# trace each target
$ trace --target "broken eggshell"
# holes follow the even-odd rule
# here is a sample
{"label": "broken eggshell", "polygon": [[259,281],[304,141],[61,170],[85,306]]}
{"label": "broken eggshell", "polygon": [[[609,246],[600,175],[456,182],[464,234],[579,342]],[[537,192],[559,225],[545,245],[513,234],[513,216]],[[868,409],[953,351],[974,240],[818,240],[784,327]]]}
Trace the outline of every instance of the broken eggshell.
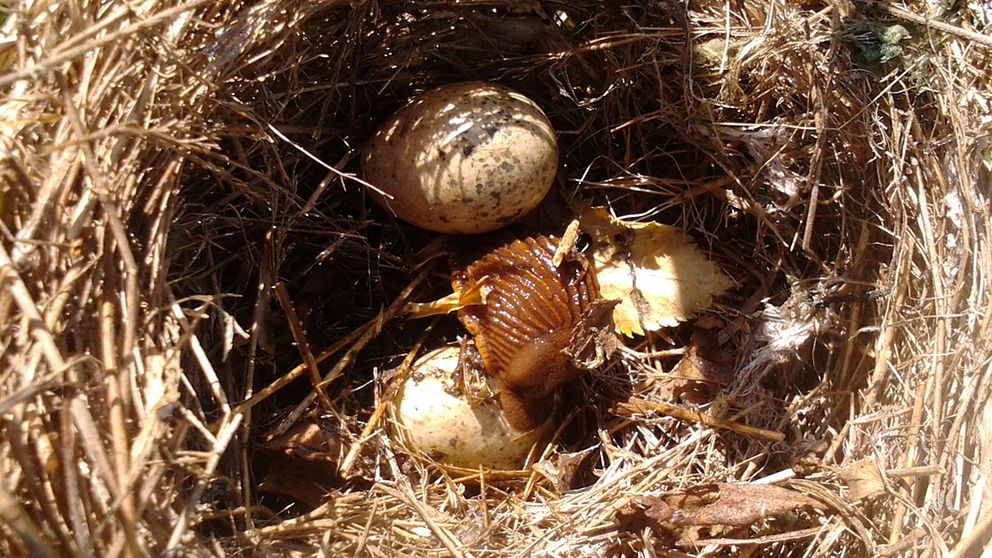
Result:
{"label": "broken eggshell", "polygon": [[495,230],[518,219],[538,205],[549,190],[558,166],[557,136],[546,116],[532,100],[506,87],[482,82],[470,82],[442,86],[424,93],[400,110],[377,131],[366,149],[362,167],[364,179],[393,199],[374,193],[374,199],[401,219],[422,228],[444,233],[474,234]]}
{"label": "broken eggshell", "polygon": [[734,286],[734,282],[696,246],[683,230],[656,222],[630,222],[613,217],[607,207],[591,207],[580,216],[580,229],[590,237],[589,257],[603,298],[619,300],[612,316],[617,332],[630,337],[666,327],[674,327],[697,316],[701,311],[711,306],[715,298]]}
{"label": "broken eggshell", "polygon": [[491,399],[474,402],[463,392],[456,378],[461,350],[458,346],[446,346],[422,356],[413,364],[411,372],[399,389],[394,405],[393,418],[399,440],[411,450],[424,454],[436,461],[446,465],[471,469],[485,468],[511,470],[522,468],[532,448],[543,440],[552,425],[550,420],[540,427],[527,431],[518,431],[508,424],[497,402]]}

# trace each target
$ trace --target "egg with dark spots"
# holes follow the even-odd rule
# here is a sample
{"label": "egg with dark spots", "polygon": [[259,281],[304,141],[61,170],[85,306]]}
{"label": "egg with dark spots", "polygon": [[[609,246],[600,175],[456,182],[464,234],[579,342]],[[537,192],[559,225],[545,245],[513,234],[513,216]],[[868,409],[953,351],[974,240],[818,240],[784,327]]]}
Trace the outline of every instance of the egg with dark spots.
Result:
{"label": "egg with dark spots", "polygon": [[547,117],[532,100],[506,87],[482,82],[470,82],[447,85],[425,92],[400,110],[376,132],[365,151],[362,166],[363,178],[389,196],[373,193],[374,199],[398,218],[425,229],[446,233],[471,234],[488,232],[504,226],[535,208],[546,195],[554,179],[558,164],[557,137]]}

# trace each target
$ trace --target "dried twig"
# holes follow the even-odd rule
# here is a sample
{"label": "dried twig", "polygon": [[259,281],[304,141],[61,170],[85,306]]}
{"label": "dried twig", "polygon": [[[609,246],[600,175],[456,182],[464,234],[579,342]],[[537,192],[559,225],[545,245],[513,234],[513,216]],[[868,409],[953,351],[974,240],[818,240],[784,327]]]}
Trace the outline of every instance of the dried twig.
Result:
{"label": "dried twig", "polygon": [[635,414],[656,412],[686,421],[704,424],[708,426],[730,430],[746,436],[753,436],[763,438],[775,442],[782,442],[785,438],[784,434],[712,417],[706,414],[658,401],[648,401],[643,399],[631,397],[625,402],[619,404],[616,412],[628,416]]}
{"label": "dried twig", "polygon": [[[353,341],[349,348],[336,364],[322,379],[318,386],[325,386],[333,382],[341,376],[346,368],[350,365],[358,352],[380,333],[384,325],[402,313],[411,294],[429,275],[432,270],[431,266],[427,266],[420,271],[400,293],[389,306],[381,311],[378,317],[369,322],[358,337]],[[315,396],[311,394],[299,403],[275,431],[275,436],[283,433],[296,422],[313,402]]]}
{"label": "dried twig", "polygon": [[992,49],[992,37],[970,30],[966,29],[903,9],[897,6],[875,0],[864,0],[867,4],[886,13],[904,20],[919,24],[931,29],[970,41],[982,47]]}
{"label": "dried twig", "polygon": [[314,391],[324,408],[331,409],[332,404],[322,385],[317,362],[311,350],[301,323],[288,292],[283,282],[278,282],[275,286],[276,297],[284,313],[296,345],[303,361],[302,365],[310,375]]}

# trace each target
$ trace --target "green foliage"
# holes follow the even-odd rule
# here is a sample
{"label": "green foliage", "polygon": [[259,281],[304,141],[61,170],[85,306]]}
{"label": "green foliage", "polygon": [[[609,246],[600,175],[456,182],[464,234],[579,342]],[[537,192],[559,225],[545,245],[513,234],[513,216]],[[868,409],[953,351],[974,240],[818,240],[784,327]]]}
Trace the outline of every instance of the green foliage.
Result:
{"label": "green foliage", "polygon": [[900,57],[904,54],[903,40],[911,36],[909,31],[900,24],[888,26],[876,22],[860,20],[851,22],[846,27],[844,37],[847,43],[854,48],[862,62],[871,65],[884,64]]}

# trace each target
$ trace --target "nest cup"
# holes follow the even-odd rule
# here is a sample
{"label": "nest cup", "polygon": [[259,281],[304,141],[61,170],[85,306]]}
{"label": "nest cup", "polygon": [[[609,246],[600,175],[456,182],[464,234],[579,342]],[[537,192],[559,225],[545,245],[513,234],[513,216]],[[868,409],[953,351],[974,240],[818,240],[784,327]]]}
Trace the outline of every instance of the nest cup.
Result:
{"label": "nest cup", "polygon": [[[229,4],[149,2],[116,11],[93,3],[26,2],[0,11],[0,198],[2,291],[0,295],[0,503],[0,555],[62,555],[280,553],[371,555],[595,554],[756,552],[772,555],[974,555],[990,538],[988,471],[992,469],[988,211],[990,86],[971,77],[989,72],[986,12],[964,7],[931,25],[922,1],[898,8],[813,2],[637,3],[606,9],[596,2],[270,2]],[[625,341],[628,349],[574,386],[552,451],[528,471],[461,473],[408,454],[385,433],[394,371],[412,349],[438,347],[464,334],[452,316],[419,323],[401,319],[406,301],[438,299],[450,288],[437,235],[394,220],[355,178],[360,150],[379,124],[421,90],[459,81],[491,81],[516,89],[539,104],[560,136],[560,173],[544,203],[519,226],[558,235],[573,215],[589,205],[608,205],[616,215],[680,226],[738,285],[697,320]],[[760,516],[719,514],[768,496],[771,483],[798,502]],[[683,496],[706,492],[715,508]]]}

